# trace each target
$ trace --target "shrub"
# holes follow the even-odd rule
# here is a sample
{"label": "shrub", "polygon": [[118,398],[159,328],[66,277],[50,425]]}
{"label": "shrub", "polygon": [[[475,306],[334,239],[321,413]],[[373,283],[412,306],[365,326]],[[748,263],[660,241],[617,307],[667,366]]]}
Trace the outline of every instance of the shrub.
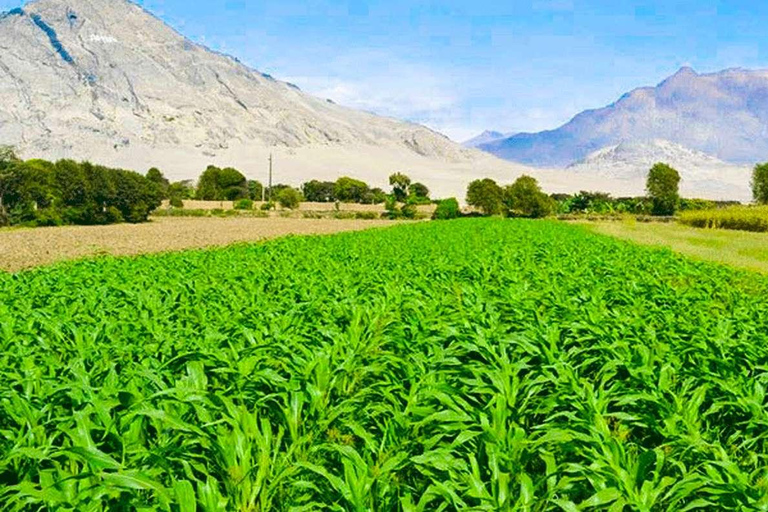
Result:
{"label": "shrub", "polygon": [[60,212],[53,208],[47,208],[36,211],[35,216],[34,225],[39,227],[60,226],[64,224],[64,220],[61,215]]}
{"label": "shrub", "polygon": [[432,218],[436,220],[445,220],[454,219],[460,217],[461,213],[460,207],[458,202],[454,197],[449,199],[446,199],[439,202],[433,214]]}
{"label": "shrub", "polygon": [[293,210],[298,208],[301,202],[302,198],[300,192],[295,189],[291,188],[286,188],[277,193],[277,200],[281,207],[284,208]]}
{"label": "shrub", "polygon": [[122,213],[116,208],[112,206],[105,209],[105,218],[106,224],[111,224],[125,222]]}
{"label": "shrub", "polygon": [[407,203],[400,208],[400,214],[403,218],[408,219],[415,219],[418,213],[418,209],[416,205],[412,203]]}
{"label": "shrub", "polygon": [[392,220],[396,219],[401,218],[402,214],[395,196],[390,194],[385,202],[385,213],[382,214],[382,217],[392,219]]}
{"label": "shrub", "polygon": [[184,203],[180,196],[172,196],[170,199],[170,206],[174,208],[183,209],[184,207]]}
{"label": "shrub", "polygon": [[274,209],[275,208],[275,204],[272,202],[265,202],[260,206],[260,210],[265,211],[269,211]]}
{"label": "shrub", "polygon": [[252,210],[253,208],[254,202],[250,199],[240,199],[234,202],[234,209],[239,210]]}
{"label": "shrub", "polygon": [[359,211],[354,213],[354,215],[355,219],[362,220],[373,220],[379,218],[379,214],[377,212],[369,211]]}

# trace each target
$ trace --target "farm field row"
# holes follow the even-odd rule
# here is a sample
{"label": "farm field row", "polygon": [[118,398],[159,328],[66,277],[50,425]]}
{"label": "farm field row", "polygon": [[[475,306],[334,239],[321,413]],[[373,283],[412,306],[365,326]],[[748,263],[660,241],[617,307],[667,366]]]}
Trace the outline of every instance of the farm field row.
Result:
{"label": "farm field row", "polygon": [[81,262],[0,277],[0,507],[4,510],[434,510],[753,510],[768,507],[768,439],[765,388],[768,383],[768,279],[615,240],[566,223],[483,219],[463,219],[317,237],[296,237],[213,250]]}
{"label": "farm field row", "polygon": [[746,270],[768,273],[768,234],[724,229],[701,229],[673,223],[611,222],[589,222],[583,224],[594,232],[628,240],[640,244],[667,248],[696,259],[715,262]]}
{"label": "farm field row", "polygon": [[324,234],[393,225],[393,221],[377,220],[296,219],[271,218],[267,219],[242,217],[222,218],[171,218],[161,217],[144,224],[119,224],[104,226],[74,226],[26,229],[0,229],[0,270],[15,271],[68,260],[103,255],[133,255],[218,246],[241,242],[250,242],[289,235]]}

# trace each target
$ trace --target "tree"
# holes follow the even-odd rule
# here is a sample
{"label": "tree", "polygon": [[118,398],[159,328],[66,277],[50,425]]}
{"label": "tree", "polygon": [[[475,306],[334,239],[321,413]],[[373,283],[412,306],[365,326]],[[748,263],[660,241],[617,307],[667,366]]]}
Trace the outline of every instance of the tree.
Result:
{"label": "tree", "polygon": [[248,180],[247,185],[249,194],[249,198],[253,201],[261,201],[264,196],[264,188],[261,182],[254,180]]}
{"label": "tree", "polygon": [[223,198],[227,200],[232,201],[249,197],[249,190],[246,177],[236,169],[228,167],[221,170],[220,179],[220,184],[223,191]]}
{"label": "tree", "polygon": [[189,181],[181,181],[172,183],[169,187],[168,192],[168,200],[169,198],[173,207],[183,207],[183,201],[191,199],[195,196],[195,191],[194,182],[187,180]]}
{"label": "tree", "polygon": [[386,192],[385,192],[380,188],[374,188],[370,191],[372,199],[371,204],[384,204],[387,200],[388,196]]}
{"label": "tree", "polygon": [[222,169],[215,166],[209,166],[203,173],[199,179],[196,197],[201,200],[211,201],[234,200],[242,198],[247,198],[249,194],[247,180],[244,175],[237,170],[230,167]]}
{"label": "tree", "polygon": [[430,203],[430,192],[426,185],[419,183],[414,183],[409,186],[409,201],[418,204],[426,204]]}
{"label": "tree", "polygon": [[335,184],[334,191],[336,200],[343,202],[357,203],[361,203],[366,195],[370,190],[368,185],[362,181],[347,177],[340,177]]}
{"label": "tree", "polygon": [[432,218],[435,220],[446,220],[458,218],[461,214],[459,203],[454,197],[449,199],[446,199],[439,202]]}
{"label": "tree", "polygon": [[20,161],[11,147],[7,146],[0,146],[0,225],[5,225],[9,223],[8,216],[8,196],[11,192],[13,188],[17,186],[19,178],[19,172],[18,165]]}
{"label": "tree", "polygon": [[503,191],[495,181],[491,179],[474,180],[469,184],[466,200],[468,204],[477,208],[487,215],[493,215],[501,213],[503,205]]}
{"label": "tree", "polygon": [[152,182],[158,185],[162,191],[163,199],[168,199],[169,195],[170,182],[163,174],[160,170],[155,167],[152,167],[147,171],[146,178]]}
{"label": "tree", "polygon": [[301,194],[298,190],[289,187],[281,190],[276,194],[276,199],[279,204],[284,208],[289,209],[294,209],[298,208],[301,202],[302,198]]}
{"label": "tree", "polygon": [[336,184],[333,182],[314,180],[302,184],[302,191],[306,201],[324,203],[337,201],[335,192]]}
{"label": "tree", "polygon": [[532,177],[524,175],[517,179],[515,183],[505,188],[503,201],[508,216],[519,216],[533,218],[542,218],[551,215],[555,207],[555,201],[542,191],[536,179]]}
{"label": "tree", "polygon": [[658,216],[668,216],[673,215],[677,209],[680,199],[679,192],[679,184],[681,180],[679,173],[667,164],[658,163],[653,166],[648,175],[646,188],[648,195],[652,202],[652,214]]}
{"label": "tree", "polygon": [[754,168],[752,180],[752,184],[753,196],[756,203],[765,205],[768,204],[768,163],[763,164],[759,164]]}
{"label": "tree", "polygon": [[570,201],[569,213],[597,213],[602,214],[611,212],[613,200],[609,194],[600,192],[595,192],[581,191],[580,193],[572,197]]}
{"label": "tree", "polygon": [[411,179],[402,173],[397,172],[389,177],[389,182],[392,187],[393,185],[393,194],[397,202],[405,202],[409,194],[409,190],[411,183]]}
{"label": "tree", "polygon": [[155,182],[149,180],[135,172],[123,170],[112,170],[112,176],[116,190],[114,203],[110,205],[118,210],[125,221],[133,223],[145,222],[148,218],[150,213],[160,206],[162,199],[162,192]]}

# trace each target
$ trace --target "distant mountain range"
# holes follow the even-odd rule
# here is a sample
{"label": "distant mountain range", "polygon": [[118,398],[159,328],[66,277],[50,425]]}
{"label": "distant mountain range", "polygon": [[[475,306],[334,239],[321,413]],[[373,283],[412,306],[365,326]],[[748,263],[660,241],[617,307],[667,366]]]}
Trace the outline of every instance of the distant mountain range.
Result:
{"label": "distant mountain range", "polygon": [[[561,168],[626,139],[664,139],[735,161],[750,161],[763,151],[768,156],[764,119],[768,95],[768,72],[727,71],[721,74],[700,76],[685,69],[655,89],[639,89],[608,108],[579,115],[570,124],[552,132],[511,136],[488,132],[465,147],[425,127],[340,106],[249,67],[235,59],[192,42],[136,4],[126,0],[38,0],[0,15],[0,145],[13,145],[24,158],[71,158],[142,171],[156,165],[171,179],[195,179],[208,164],[237,167],[250,177],[265,180],[267,157],[274,155],[276,181],[296,185],[308,179],[333,179],[347,174],[384,187],[391,172],[402,171],[431,187],[434,196],[464,198],[468,181],[486,176],[508,184],[523,173],[536,177],[548,192],[570,192],[586,189],[625,195],[643,193],[642,178],[624,178],[625,168],[612,177],[576,166],[571,170]],[[716,198],[748,196],[748,179],[736,195],[728,183],[715,180],[690,194]],[[487,152],[515,161],[561,169],[539,169],[500,159]]]}
{"label": "distant mountain range", "polygon": [[623,96],[615,103],[601,109],[585,111],[560,128],[537,133],[523,133],[501,138],[486,137],[477,144],[472,145],[502,158],[539,167],[565,167],[580,161],[596,151],[625,142],[657,140],[661,139],[717,158],[730,163],[748,165],[768,159],[768,71],[735,69],[709,74],[698,74],[687,66],[655,87],[639,88]]}

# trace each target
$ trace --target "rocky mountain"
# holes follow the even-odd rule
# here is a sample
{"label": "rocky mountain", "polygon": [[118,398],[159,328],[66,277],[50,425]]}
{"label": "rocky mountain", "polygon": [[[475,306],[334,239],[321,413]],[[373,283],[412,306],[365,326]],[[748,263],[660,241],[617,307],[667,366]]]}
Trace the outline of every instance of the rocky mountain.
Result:
{"label": "rocky mountain", "polygon": [[651,167],[658,162],[667,163],[679,171],[681,176],[681,189],[688,195],[703,195],[715,199],[732,199],[748,201],[751,197],[750,186],[751,168],[725,162],[717,158],[702,152],[690,149],[669,141],[656,139],[644,141],[626,141],[595,151],[582,160],[567,167],[567,170],[580,174],[597,175],[613,180],[622,180],[640,183],[644,182]]}
{"label": "rocky mountain", "polygon": [[604,108],[583,112],[559,129],[537,133],[525,133],[480,145],[481,149],[509,160],[544,167],[564,167],[601,149],[627,141],[662,139],[715,156],[724,161],[742,164],[753,164],[768,158],[768,70],[753,71],[740,69],[733,69],[711,74],[698,74],[690,68],[684,68],[655,87],[639,88],[625,95],[615,103]]}
{"label": "rocky mountain", "polygon": [[469,140],[465,141],[462,145],[468,148],[477,148],[485,144],[488,144],[505,138],[508,136],[501,132],[488,130],[475,137]]}
{"label": "rocky mountain", "polygon": [[349,109],[304,93],[296,87],[250,68],[231,57],[216,53],[183,37],[153,15],[127,0],[38,0],[0,16],[0,144],[14,145],[23,156],[54,159],[64,157],[84,159],[142,170],[156,164],[173,177],[194,177],[209,163],[240,166],[245,169],[264,168],[268,152],[276,152],[286,180],[299,173],[311,174],[313,168],[337,174],[363,163],[361,173],[366,174],[365,159],[383,158],[389,171],[395,161],[432,168],[473,165],[488,159],[479,152],[468,150],[425,127]]}

